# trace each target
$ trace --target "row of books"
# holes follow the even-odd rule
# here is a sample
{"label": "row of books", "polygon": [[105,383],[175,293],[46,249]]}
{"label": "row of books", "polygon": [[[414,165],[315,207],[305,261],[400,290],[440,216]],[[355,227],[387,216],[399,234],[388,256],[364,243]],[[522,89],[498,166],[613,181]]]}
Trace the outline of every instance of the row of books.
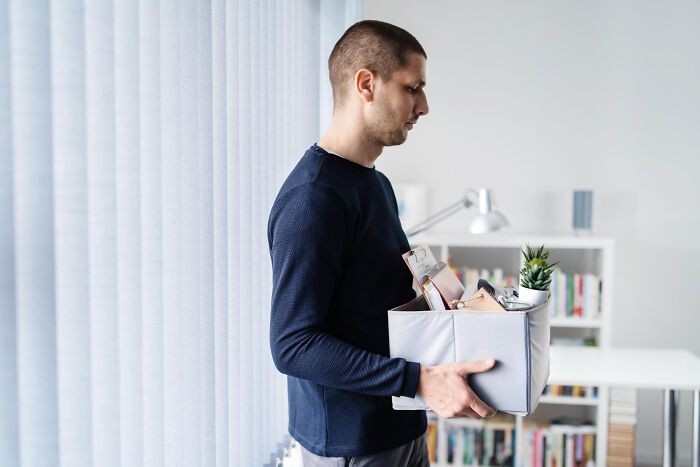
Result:
{"label": "row of books", "polygon": [[467,428],[454,427],[448,430],[448,446],[447,461],[448,465],[478,465],[501,466],[511,466],[513,462],[513,454],[515,450],[515,429]]}
{"label": "row of books", "polygon": [[608,438],[608,444],[607,465],[611,467],[630,467],[634,466],[635,435],[637,419],[637,396],[636,389],[632,388],[611,388],[610,393],[610,404]]}
{"label": "row of books", "polygon": [[[577,318],[594,319],[599,317],[602,282],[600,277],[592,274],[566,273],[556,267],[552,274],[552,282],[550,286],[552,293],[552,318],[559,318],[573,317]],[[485,268],[451,267],[455,273],[465,287],[477,283],[479,279],[488,280],[491,284],[503,287],[510,286],[517,287],[518,283],[516,276],[505,274],[503,269],[495,268],[491,271]]]}
{"label": "row of books", "polygon": [[581,386],[559,385],[551,385],[547,384],[542,395],[565,396],[579,398],[598,398],[598,387],[594,386]]}
{"label": "row of books", "polygon": [[515,287],[517,286],[517,277],[510,275],[505,275],[503,269],[499,268],[494,268],[492,272],[484,268],[479,269],[477,268],[463,267],[457,268],[451,267],[459,279],[465,287],[477,283],[479,279],[484,279],[493,285],[496,285],[502,287],[510,286]]}
{"label": "row of books", "polygon": [[556,267],[552,274],[552,281],[550,287],[552,294],[552,318],[563,318],[572,317],[588,319],[598,318],[600,314],[600,304],[602,284],[601,278],[592,274],[565,273]]}
{"label": "row of books", "polygon": [[429,421],[428,430],[428,445],[430,461],[434,463],[438,462],[449,465],[460,466],[480,465],[485,466],[512,466],[514,461],[515,443],[515,431],[513,423],[499,424],[490,423],[482,427],[472,427],[447,424],[447,456],[444,462],[438,458],[437,428],[433,422]]}
{"label": "row of books", "polygon": [[[516,447],[516,433],[512,422],[486,422],[483,427],[462,426],[452,421],[446,422],[446,459],[440,459],[436,420],[429,418],[428,429],[428,446],[430,462],[442,465],[467,466],[513,466],[515,462],[514,454]],[[553,420],[551,424],[535,424],[527,421],[522,432],[523,439],[520,467],[595,467],[596,445],[596,427],[588,422],[570,422]]]}
{"label": "row of books", "polygon": [[595,427],[587,425],[564,425],[552,424],[547,427],[528,428],[523,430],[523,467],[595,467],[596,442]]}

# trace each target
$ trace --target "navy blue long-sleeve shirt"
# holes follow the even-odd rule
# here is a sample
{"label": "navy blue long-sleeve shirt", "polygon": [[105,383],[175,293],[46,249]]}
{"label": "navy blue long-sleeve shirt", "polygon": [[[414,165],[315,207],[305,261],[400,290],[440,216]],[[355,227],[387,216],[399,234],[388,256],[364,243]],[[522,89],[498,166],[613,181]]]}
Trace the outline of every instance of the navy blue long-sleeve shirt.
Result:
{"label": "navy blue long-sleeve shirt", "polygon": [[380,171],[351,162],[314,145],[307,151],[284,183],[271,210],[268,227],[268,236],[273,272],[273,287],[270,327],[270,342],[273,360],[280,371],[288,375],[289,433],[307,449],[320,456],[354,456],[371,454],[397,447],[422,435],[427,427],[425,411],[393,411],[390,395],[415,397],[420,367],[418,363],[389,357],[387,310],[414,299],[411,274],[400,255],[410,249],[398,219],[396,200],[388,179]]}

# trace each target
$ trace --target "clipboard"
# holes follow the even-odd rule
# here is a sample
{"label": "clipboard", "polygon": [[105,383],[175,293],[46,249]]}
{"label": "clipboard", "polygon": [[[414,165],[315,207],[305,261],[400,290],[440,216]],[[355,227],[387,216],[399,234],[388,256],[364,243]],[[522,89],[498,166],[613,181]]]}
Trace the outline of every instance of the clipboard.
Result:
{"label": "clipboard", "polygon": [[425,286],[430,283],[437,290],[445,304],[447,309],[454,309],[451,303],[460,298],[464,292],[464,287],[460,281],[447,264],[443,262],[439,262],[435,267],[429,270],[427,274],[422,277],[420,282]]}
{"label": "clipboard", "polygon": [[[426,245],[422,245],[401,255],[418,284],[430,309],[442,311],[453,307],[449,303],[460,298],[464,292],[464,287],[452,270],[445,262],[437,262],[429,247]],[[442,300],[438,300],[438,294]]]}
{"label": "clipboard", "polygon": [[402,256],[419,287],[422,293],[424,293],[424,283],[421,279],[431,271],[437,264],[437,262],[430,248],[426,245],[422,245],[402,254]]}

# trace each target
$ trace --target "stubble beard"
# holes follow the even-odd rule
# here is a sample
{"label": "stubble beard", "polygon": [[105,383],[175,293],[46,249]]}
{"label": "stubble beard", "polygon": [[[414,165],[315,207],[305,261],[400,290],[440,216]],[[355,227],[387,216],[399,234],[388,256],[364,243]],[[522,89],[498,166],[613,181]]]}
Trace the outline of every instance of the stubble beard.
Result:
{"label": "stubble beard", "polygon": [[391,146],[403,144],[407,138],[403,133],[401,129],[397,130],[392,130],[380,131],[376,128],[366,128],[366,140],[372,144],[378,146]]}
{"label": "stubble beard", "polygon": [[372,121],[368,125],[365,130],[367,141],[374,145],[381,146],[388,146],[399,145],[405,142],[408,134],[404,134],[403,123],[397,129],[394,122],[399,120],[393,116],[387,103],[381,101],[382,107],[382,112]]}

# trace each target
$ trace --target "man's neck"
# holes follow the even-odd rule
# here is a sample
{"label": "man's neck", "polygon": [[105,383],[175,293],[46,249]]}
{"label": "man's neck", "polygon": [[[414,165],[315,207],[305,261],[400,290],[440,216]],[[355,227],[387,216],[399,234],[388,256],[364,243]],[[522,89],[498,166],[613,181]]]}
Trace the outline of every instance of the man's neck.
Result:
{"label": "man's neck", "polygon": [[373,167],[375,162],[382,153],[383,146],[378,146],[369,142],[363,133],[362,126],[356,122],[349,121],[341,114],[336,113],[333,117],[331,124],[328,130],[321,138],[318,143],[321,148],[331,151],[350,161],[369,168]]}

